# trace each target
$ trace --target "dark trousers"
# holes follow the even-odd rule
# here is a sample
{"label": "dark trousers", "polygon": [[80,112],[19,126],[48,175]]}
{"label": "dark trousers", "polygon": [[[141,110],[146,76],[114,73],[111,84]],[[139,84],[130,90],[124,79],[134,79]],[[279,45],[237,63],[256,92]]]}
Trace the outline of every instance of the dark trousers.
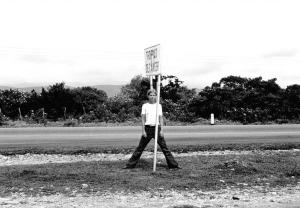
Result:
{"label": "dark trousers", "polygon": [[[135,167],[143,152],[145,148],[151,140],[153,138],[155,138],[155,126],[145,126],[145,130],[147,135],[146,137],[142,136],[140,140],[139,144],[137,147],[129,160],[126,165],[127,167],[131,167],[131,168]],[[158,143],[165,157],[169,168],[171,168],[178,167],[178,163],[175,160],[172,154],[167,147],[165,140],[163,136],[161,136],[160,131],[161,129],[159,125],[158,132]]]}

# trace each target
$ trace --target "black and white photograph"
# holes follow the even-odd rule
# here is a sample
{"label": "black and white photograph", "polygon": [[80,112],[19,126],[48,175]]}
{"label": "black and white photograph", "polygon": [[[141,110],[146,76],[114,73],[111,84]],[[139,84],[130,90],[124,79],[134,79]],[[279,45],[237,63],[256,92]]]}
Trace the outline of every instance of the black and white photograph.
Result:
{"label": "black and white photograph", "polygon": [[234,208],[300,208],[300,2],[295,0],[10,0],[0,0],[0,208]]}

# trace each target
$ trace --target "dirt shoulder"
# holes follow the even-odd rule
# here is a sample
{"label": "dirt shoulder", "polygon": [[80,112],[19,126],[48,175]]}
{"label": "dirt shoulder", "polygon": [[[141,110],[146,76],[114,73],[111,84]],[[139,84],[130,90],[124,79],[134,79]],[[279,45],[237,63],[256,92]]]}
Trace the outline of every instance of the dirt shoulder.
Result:
{"label": "dirt shoulder", "polygon": [[217,191],[208,191],[204,192],[200,191],[181,191],[163,190],[156,192],[125,193],[119,192],[120,193],[91,194],[79,194],[69,197],[61,194],[37,197],[30,197],[19,194],[13,194],[12,196],[0,198],[0,206],[4,208],[12,207],[16,208],[59,207],[78,207],[82,208],[87,207],[101,207],[105,208],[118,207],[130,208],[128,207],[161,208],[177,208],[214,207],[255,207],[294,208],[299,207],[300,201],[300,185],[295,187],[288,187],[277,189],[273,189],[268,192],[262,192],[263,187],[256,187],[249,189],[240,190],[236,189],[224,189]]}
{"label": "dirt shoulder", "polygon": [[130,170],[121,169],[131,154],[107,154],[103,153],[74,155],[49,154],[0,155],[0,207],[79,207],[166,207],[170,208],[207,207],[299,207],[300,201],[300,169],[299,165],[300,153],[299,149],[287,150],[213,151],[174,153],[175,157],[183,169],[176,171],[171,171],[167,169],[163,155],[159,152],[157,172],[152,173],[152,152],[145,151],[136,169]]}
{"label": "dirt shoulder", "polygon": [[[130,158],[131,154],[118,153],[118,154],[99,153],[75,154],[39,154],[25,153],[27,154],[7,155],[0,155],[0,166],[25,165],[32,165],[52,163],[70,163],[81,162],[104,161],[114,161],[127,160]],[[193,152],[173,153],[174,157],[188,157],[207,156],[230,155],[268,155],[285,153],[294,154],[300,154],[300,149],[292,149],[290,150],[255,150],[233,151],[229,150],[219,151],[203,151]],[[144,159],[149,159],[153,158],[153,152],[144,151],[142,157]],[[157,158],[163,161],[164,156],[161,152],[157,152]]]}

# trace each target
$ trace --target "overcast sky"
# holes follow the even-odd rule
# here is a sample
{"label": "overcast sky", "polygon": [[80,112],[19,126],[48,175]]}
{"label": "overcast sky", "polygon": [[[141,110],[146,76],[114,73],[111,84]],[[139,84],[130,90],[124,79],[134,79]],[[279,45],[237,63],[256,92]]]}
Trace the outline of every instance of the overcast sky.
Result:
{"label": "overcast sky", "polygon": [[295,0],[140,0],[13,0],[2,0],[0,6],[0,85],[16,85],[22,83],[31,83],[46,84],[64,81],[68,85],[124,84],[129,83],[134,76],[140,74],[145,75],[144,62],[144,49],[155,44],[161,44],[162,54],[162,74],[167,75],[174,75],[178,77],[189,87],[201,88],[219,80],[223,77],[233,75],[251,78],[262,76],[264,80],[277,78],[277,83],[282,87],[293,84],[300,84],[300,29],[299,25],[300,15],[300,2]]}

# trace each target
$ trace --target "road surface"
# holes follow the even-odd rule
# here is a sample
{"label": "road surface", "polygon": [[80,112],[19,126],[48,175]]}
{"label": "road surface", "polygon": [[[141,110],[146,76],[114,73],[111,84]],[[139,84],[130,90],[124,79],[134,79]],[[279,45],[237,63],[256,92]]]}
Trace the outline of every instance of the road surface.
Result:
{"label": "road surface", "polygon": [[[141,127],[43,127],[31,128],[0,128],[0,147],[8,146],[29,145],[35,146],[38,145],[46,145],[81,146],[136,146],[140,138],[141,132]],[[196,144],[217,144],[240,143],[275,143],[282,142],[286,143],[291,142],[300,142],[300,125],[293,125],[221,125],[183,126],[172,126],[165,127],[165,137],[168,145],[175,144],[193,145]]]}

